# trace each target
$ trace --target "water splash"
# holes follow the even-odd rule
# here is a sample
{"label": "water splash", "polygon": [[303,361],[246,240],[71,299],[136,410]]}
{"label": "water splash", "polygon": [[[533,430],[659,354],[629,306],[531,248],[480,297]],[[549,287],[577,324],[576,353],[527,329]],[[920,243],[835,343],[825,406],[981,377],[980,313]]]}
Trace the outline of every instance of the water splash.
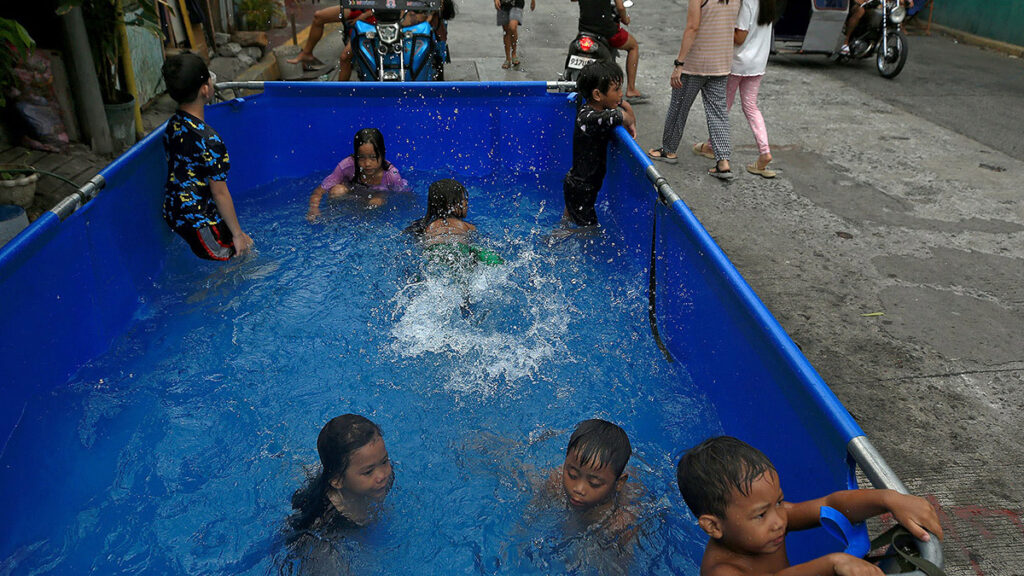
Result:
{"label": "water splash", "polygon": [[391,301],[395,323],[391,330],[393,353],[408,358],[419,358],[430,361],[444,357],[445,363],[438,362],[438,369],[447,371],[445,388],[454,391],[494,394],[523,380],[534,378],[546,360],[566,351],[561,339],[567,330],[572,308],[557,277],[545,270],[551,264],[528,247],[501,266],[472,265],[455,268],[426,264],[416,279],[400,291]]}

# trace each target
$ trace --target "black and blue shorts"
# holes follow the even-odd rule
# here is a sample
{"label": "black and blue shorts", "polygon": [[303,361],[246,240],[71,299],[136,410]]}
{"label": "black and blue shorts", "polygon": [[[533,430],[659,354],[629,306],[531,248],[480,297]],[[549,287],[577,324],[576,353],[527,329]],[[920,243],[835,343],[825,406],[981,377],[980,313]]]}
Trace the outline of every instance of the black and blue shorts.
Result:
{"label": "black and blue shorts", "polygon": [[222,221],[215,225],[209,225],[196,228],[175,230],[188,244],[195,255],[203,259],[219,261],[225,261],[231,258],[235,253],[233,242],[233,235],[227,225]]}

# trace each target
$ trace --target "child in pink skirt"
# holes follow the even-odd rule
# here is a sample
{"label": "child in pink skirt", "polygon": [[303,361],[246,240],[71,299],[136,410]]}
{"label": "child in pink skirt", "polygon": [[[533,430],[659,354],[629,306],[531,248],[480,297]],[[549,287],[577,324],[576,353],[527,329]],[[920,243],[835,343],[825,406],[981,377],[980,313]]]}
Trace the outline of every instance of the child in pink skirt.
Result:
{"label": "child in pink skirt", "polygon": [[[742,108],[750,126],[759,149],[759,155],[755,163],[747,166],[747,171],[765,178],[774,178],[777,173],[767,167],[772,160],[764,119],[757,105],[757,99],[761,80],[765,72],[772,39],[772,23],[776,16],[775,0],[743,0],[734,31],[735,50],[730,74],[727,83],[727,106],[730,110],[738,88],[740,94]],[[709,158],[715,158],[710,141],[694,144],[694,153]]]}

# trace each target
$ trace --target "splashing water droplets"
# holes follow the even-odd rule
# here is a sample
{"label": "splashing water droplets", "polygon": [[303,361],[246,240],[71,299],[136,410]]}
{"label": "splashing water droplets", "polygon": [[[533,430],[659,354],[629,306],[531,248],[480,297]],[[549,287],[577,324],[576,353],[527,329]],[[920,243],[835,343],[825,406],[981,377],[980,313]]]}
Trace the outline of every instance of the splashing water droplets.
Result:
{"label": "splashing water droplets", "polygon": [[402,357],[422,359],[432,363],[440,356],[450,360],[436,365],[448,390],[489,395],[518,386],[519,382],[533,378],[545,361],[565,349],[560,339],[567,329],[569,306],[556,278],[539,276],[534,261],[540,258],[528,249],[500,267],[472,266],[459,270],[441,270],[437,267],[426,266],[424,280],[406,286],[391,302],[396,321],[391,331],[393,352]]}

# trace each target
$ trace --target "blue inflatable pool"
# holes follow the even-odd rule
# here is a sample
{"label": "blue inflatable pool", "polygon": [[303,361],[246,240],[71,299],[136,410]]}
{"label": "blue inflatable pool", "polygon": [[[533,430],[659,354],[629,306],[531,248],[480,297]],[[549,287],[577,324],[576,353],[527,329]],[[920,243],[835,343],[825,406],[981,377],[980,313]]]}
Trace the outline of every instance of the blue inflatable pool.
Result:
{"label": "blue inflatable pool", "polygon": [[[356,562],[367,573],[551,573],[558,551],[535,551],[531,540],[507,544],[528,494],[513,478],[520,465],[555,466],[573,423],[596,415],[623,422],[636,448],[633,461],[650,496],[650,508],[679,544],[658,544],[634,573],[695,573],[703,540],[674,488],[674,464],[682,450],[707,436],[724,433],[747,440],[773,458],[791,500],[856,486],[857,465],[876,486],[904,489],[858,426],[678,196],[621,128],[613,141],[598,214],[607,231],[600,238],[544,243],[562,212],[560,178],[570,164],[574,103],[544,83],[437,83],[425,85],[266,83],[261,93],[211,106],[206,117],[227,142],[231,156],[230,189],[261,255],[237,268],[197,262],[159,216],[166,168],[160,130],[156,131],[102,171],[95,180],[0,249],[1,508],[7,528],[0,540],[0,560],[9,567],[43,573],[266,573],[281,545],[276,535],[306,464],[315,464],[314,436],[327,417],[349,411],[366,413],[381,423],[400,474],[391,513],[401,519],[371,542],[406,558],[398,566],[375,558]],[[471,187],[471,214],[505,260],[504,272],[487,271],[467,284],[472,297],[500,313],[424,324],[416,306],[444,311],[415,270],[419,256],[399,231],[418,211],[429,178],[458,177]],[[351,147],[351,134],[369,124],[383,129],[389,159],[408,174],[418,201],[370,216],[344,212],[314,227],[302,219],[308,191]],[[790,560],[797,562],[842,548],[821,529],[790,537]],[[425,543],[449,529],[402,508],[453,515],[463,504],[470,521],[440,543]],[[301,315],[325,295],[338,300],[340,310]],[[390,530],[423,544],[389,549]],[[419,504],[423,492],[455,497],[441,506]],[[456,485],[479,483],[479,491],[460,501]],[[585,308],[613,309],[589,326]],[[251,437],[271,438],[221,460]],[[607,324],[626,325],[626,331],[604,336]],[[587,287],[607,280],[609,286],[588,294]],[[444,432],[448,420],[458,421],[460,431]],[[431,479],[450,460],[453,472]],[[355,250],[350,247],[361,237],[374,239]],[[245,302],[263,291],[267,301]],[[318,253],[315,266],[300,259]],[[495,453],[517,455],[514,464]]]}

